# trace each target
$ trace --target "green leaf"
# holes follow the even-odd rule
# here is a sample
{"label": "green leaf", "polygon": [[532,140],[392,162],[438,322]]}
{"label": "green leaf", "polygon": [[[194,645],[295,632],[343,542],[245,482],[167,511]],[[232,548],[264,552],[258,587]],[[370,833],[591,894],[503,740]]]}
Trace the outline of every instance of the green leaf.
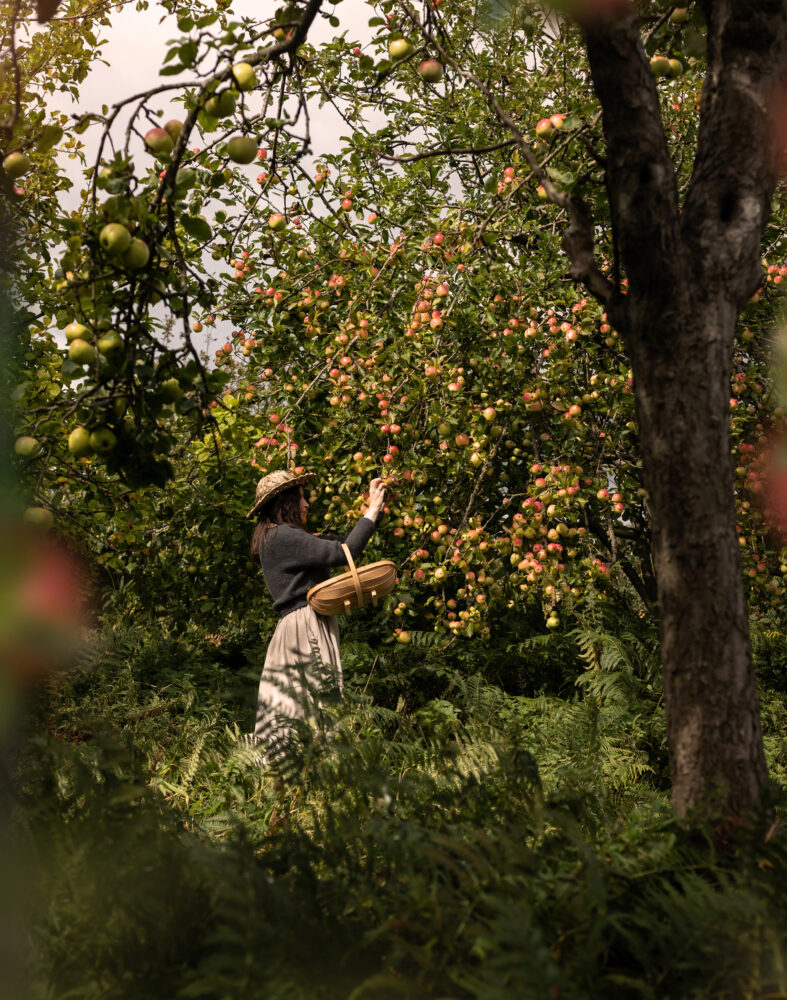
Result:
{"label": "green leaf", "polygon": [[196,58],[198,47],[196,40],[190,40],[182,44],[178,49],[182,64],[185,66],[192,66]]}
{"label": "green leaf", "polygon": [[74,131],[79,134],[84,133],[91,124],[104,121],[103,117],[97,114],[86,114],[81,116],[74,128]]}
{"label": "green leaf", "polygon": [[202,242],[210,240],[213,234],[210,225],[203,218],[185,215],[180,219],[184,229],[189,235]]}
{"label": "green leaf", "polygon": [[63,135],[63,128],[53,125],[48,125],[43,130],[36,144],[39,152],[47,152],[60,142]]}
{"label": "green leaf", "polygon": [[550,178],[557,183],[562,185],[569,186],[574,183],[575,179],[574,174],[568,171],[562,171],[557,168],[552,167],[548,167],[546,172]]}

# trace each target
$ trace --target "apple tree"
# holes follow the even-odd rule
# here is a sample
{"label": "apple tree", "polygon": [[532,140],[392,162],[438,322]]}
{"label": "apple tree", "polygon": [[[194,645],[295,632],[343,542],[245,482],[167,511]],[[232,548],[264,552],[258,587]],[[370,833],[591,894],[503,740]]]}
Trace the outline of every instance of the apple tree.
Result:
{"label": "apple tree", "polygon": [[[660,619],[674,799],[680,813],[721,796],[716,807],[736,814],[754,802],[765,776],[748,633],[746,588],[762,603],[781,600],[783,555],[758,506],[757,456],[780,414],[769,391],[767,343],[784,270],[778,178],[783,13],[724,4],[700,8],[582,4],[562,13],[526,4],[508,10],[467,4],[414,6],[387,0],[369,8],[370,38],[360,42],[352,28],[317,46],[309,34],[318,18],[340,27],[341,6],[312,1],[258,22],[183,5],[160,83],[87,123],[98,138],[79,219],[46,208],[60,258],[27,268],[19,289],[36,307],[18,433],[44,445],[20,459],[43,500],[60,507],[81,490],[112,503],[112,544],[150,550],[184,556],[179,511],[224,489],[226,518],[209,520],[230,546],[242,538],[245,508],[257,474],[286,465],[320,471],[317,513],[332,527],[357,516],[357,495],[370,476],[384,469],[396,479],[381,538],[400,568],[406,599],[393,607],[402,626],[432,627],[452,641],[488,635],[524,602],[541,602],[549,628],[561,627],[561,611],[618,585]],[[156,505],[174,514],[154,528],[123,516],[150,483],[169,486]],[[346,131],[339,150],[313,150],[314,119],[330,110]],[[227,547],[203,541],[195,571],[226,559]],[[167,120],[156,111],[164,93],[183,103],[183,116]],[[213,357],[201,354],[193,336],[222,331]],[[46,241],[30,240],[28,263],[41,260]]]}

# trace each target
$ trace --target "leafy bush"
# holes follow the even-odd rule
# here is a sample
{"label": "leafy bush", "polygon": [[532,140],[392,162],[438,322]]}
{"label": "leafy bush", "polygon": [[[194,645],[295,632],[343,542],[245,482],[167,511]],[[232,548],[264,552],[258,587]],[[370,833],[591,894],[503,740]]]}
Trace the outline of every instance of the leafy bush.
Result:
{"label": "leafy bush", "polygon": [[[691,832],[677,821],[665,798],[664,723],[648,669],[647,647],[621,631],[615,639],[588,628],[575,632],[579,693],[572,699],[508,694],[478,675],[468,676],[460,656],[428,646],[373,650],[357,639],[347,649],[347,700],[325,712],[296,745],[263,766],[241,735],[250,726],[261,645],[253,633],[227,633],[219,644],[194,630],[177,638],[116,631],[35,707],[50,735],[32,737],[19,758],[18,817],[36,861],[33,981],[34,997],[183,998],[593,997],[714,998],[778,995],[787,988],[781,957],[786,944],[783,906],[787,843],[765,812],[739,831]],[[416,651],[431,680],[387,703],[369,692],[394,693],[401,663],[411,675]]]}

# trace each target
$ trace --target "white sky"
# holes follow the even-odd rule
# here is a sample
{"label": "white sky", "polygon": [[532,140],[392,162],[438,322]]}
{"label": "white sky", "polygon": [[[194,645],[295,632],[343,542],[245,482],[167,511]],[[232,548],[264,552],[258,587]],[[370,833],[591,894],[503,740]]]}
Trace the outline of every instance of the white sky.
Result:
{"label": "white sky", "polygon": [[[102,29],[100,37],[108,39],[101,51],[104,62],[97,61],[80,87],[80,98],[75,103],[68,94],[57,94],[48,102],[50,108],[70,114],[100,111],[103,104],[109,105],[159,84],[174,82],[189,77],[159,77],[169,41],[182,36],[177,28],[175,15],[168,15],[159,23],[163,10],[152,2],[146,11],[137,11],[133,4],[127,4],[121,11],[112,13],[111,29]],[[368,20],[375,15],[374,9],[363,0],[346,0],[336,6],[326,4],[325,8],[341,20],[340,27],[332,28],[325,19],[317,17],[308,37],[315,44],[327,41],[347,31],[349,40],[359,40],[362,45],[371,41],[374,29],[368,28]],[[328,105],[311,114],[312,147],[315,155],[338,151],[338,137],[347,132],[347,126]],[[236,17],[254,17],[261,20],[273,16],[282,1],[234,0],[233,11]],[[153,102],[153,107],[163,109],[162,123],[170,118],[183,118],[183,105],[169,103],[165,94]],[[94,126],[86,131],[82,138],[91,153],[100,130]],[[74,182],[82,181],[79,166],[73,161],[64,160],[64,166]],[[114,133],[122,140],[126,119],[120,117]],[[250,169],[256,173],[259,168],[253,165]]]}

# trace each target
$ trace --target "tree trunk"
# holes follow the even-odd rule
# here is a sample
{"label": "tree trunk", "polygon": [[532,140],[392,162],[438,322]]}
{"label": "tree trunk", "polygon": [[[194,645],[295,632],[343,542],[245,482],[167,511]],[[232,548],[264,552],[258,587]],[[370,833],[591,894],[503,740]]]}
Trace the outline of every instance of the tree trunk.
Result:
{"label": "tree trunk", "polygon": [[[606,177],[616,249],[615,282],[604,288],[587,264],[590,226],[577,209],[565,245],[578,274],[595,278],[591,289],[605,304],[611,321],[623,335],[632,362],[643,472],[651,513],[674,806],[681,815],[698,806],[717,815],[739,815],[755,804],[766,773],[736,527],[729,422],[730,371],[737,315],[761,282],[760,245],[783,154],[773,116],[787,79],[787,3],[783,0],[717,0],[702,4],[707,23],[707,70],[702,95],[699,135],[691,179],[682,206],[661,118],[658,92],[640,36],[635,8],[590,6],[583,28],[593,81],[602,106],[606,153]],[[621,265],[629,281],[625,292],[616,281]]]}
{"label": "tree trunk", "polygon": [[734,506],[734,476],[729,437],[729,368],[737,312],[720,296],[697,302],[690,312],[659,317],[654,330],[652,317],[642,320],[650,329],[631,328],[628,340],[632,359],[644,481],[652,514],[653,552],[656,571],[673,804],[680,815],[701,806],[715,813],[739,815],[755,802],[766,775]]}

